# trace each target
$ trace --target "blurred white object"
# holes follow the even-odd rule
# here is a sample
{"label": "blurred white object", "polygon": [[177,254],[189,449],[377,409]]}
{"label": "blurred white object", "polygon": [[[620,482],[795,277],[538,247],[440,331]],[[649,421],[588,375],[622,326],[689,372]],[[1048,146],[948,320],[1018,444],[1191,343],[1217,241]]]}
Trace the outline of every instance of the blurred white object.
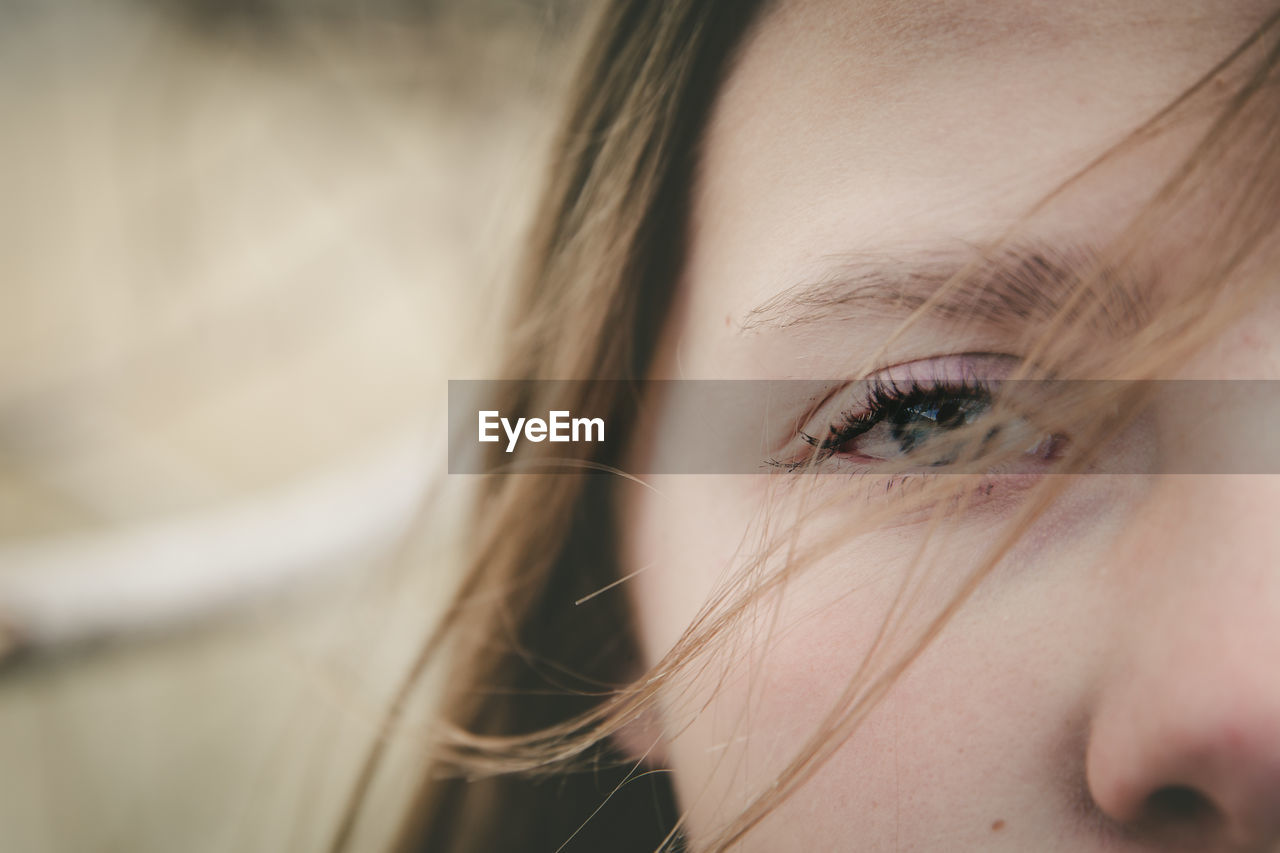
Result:
{"label": "blurred white object", "polygon": [[363,458],[262,495],[240,501],[219,510],[129,526],[114,526],[102,532],[0,545],[0,625],[16,648],[41,648],[181,624],[299,581],[369,564],[392,549],[409,528],[433,470],[428,458],[430,445],[417,433],[387,442]]}

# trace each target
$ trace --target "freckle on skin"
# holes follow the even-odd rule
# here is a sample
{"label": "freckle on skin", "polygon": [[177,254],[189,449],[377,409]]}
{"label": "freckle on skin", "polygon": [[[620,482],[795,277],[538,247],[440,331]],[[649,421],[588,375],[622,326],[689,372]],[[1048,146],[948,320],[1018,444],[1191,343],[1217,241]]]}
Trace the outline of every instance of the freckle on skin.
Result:
{"label": "freckle on skin", "polygon": [[1005,827],[1005,821],[1002,819],[997,819],[992,823],[991,828],[992,832],[997,832],[1001,830]]}

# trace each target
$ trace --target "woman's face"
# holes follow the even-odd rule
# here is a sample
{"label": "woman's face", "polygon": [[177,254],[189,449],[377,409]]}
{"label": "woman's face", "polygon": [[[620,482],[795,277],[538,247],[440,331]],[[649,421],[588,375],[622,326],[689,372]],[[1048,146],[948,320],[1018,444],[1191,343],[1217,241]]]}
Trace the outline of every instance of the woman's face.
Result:
{"label": "woman's face", "polygon": [[[869,281],[881,291],[926,287],[967,247],[999,237],[1036,202],[1200,78],[1263,21],[1271,3],[1166,1],[1061,3],[990,0],[947,4],[795,0],[770,11],[748,39],[714,109],[693,201],[689,252],[672,320],[661,341],[657,377],[693,379],[832,379],[858,369],[904,366],[918,374],[955,369],[968,354],[1023,355],[1018,313],[966,324],[927,316],[880,352],[910,300],[862,299]],[[762,851],[1280,849],[1280,476],[1081,477],[992,572],[819,771],[747,836],[742,849]],[[937,613],[1020,505],[1015,494],[976,501],[938,532],[925,582],[909,576],[927,523],[909,518],[835,544],[733,631],[715,664],[667,687],[651,732],[629,732],[629,743],[671,769],[694,850],[768,788],[858,674],[903,587],[915,589],[914,613]],[[625,553],[647,663],[660,661],[716,590],[751,561],[762,516],[787,519],[788,490],[773,476],[654,476],[624,497]],[[1066,259],[1107,241],[1186,153],[1206,121],[1188,122],[1080,184],[1029,226],[1040,251]],[[1178,378],[1280,378],[1280,300],[1270,297],[1186,362]],[[826,535],[897,498],[889,492],[857,489],[827,502],[803,530]],[[1174,269],[1186,236],[1171,241],[1153,269]]]}

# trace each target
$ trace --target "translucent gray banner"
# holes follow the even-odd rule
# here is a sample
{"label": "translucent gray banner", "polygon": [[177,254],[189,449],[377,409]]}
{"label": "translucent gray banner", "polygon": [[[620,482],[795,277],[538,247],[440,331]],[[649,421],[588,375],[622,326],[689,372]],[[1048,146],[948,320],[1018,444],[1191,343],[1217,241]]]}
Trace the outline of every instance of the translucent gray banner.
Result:
{"label": "translucent gray banner", "polygon": [[1037,473],[1174,474],[1280,474],[1280,380],[1187,380],[1145,381],[937,379],[900,377],[869,380],[449,381],[449,473],[454,474],[509,473],[569,473],[606,469],[634,474],[812,474],[879,475],[905,473],[1011,475]]}

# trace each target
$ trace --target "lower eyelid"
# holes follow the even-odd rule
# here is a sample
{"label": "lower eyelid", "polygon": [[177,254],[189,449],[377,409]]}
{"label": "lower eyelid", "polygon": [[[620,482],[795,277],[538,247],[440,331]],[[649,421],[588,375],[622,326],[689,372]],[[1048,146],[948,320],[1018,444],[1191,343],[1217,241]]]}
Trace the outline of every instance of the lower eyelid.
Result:
{"label": "lower eyelid", "polygon": [[[875,523],[875,530],[885,530],[925,523],[936,518],[938,512],[949,513],[956,509],[956,514],[947,516],[957,523],[987,523],[1015,511],[1029,490],[1044,481],[1043,475],[1007,474],[986,475],[908,474],[889,476],[853,473],[842,476],[824,477],[810,484],[813,490],[804,494],[817,497],[834,512],[855,511],[860,504],[871,509],[878,504],[890,514]],[[935,486],[940,482],[954,482],[956,487],[937,496],[915,502],[922,490]],[[893,505],[903,501],[901,508]]]}

